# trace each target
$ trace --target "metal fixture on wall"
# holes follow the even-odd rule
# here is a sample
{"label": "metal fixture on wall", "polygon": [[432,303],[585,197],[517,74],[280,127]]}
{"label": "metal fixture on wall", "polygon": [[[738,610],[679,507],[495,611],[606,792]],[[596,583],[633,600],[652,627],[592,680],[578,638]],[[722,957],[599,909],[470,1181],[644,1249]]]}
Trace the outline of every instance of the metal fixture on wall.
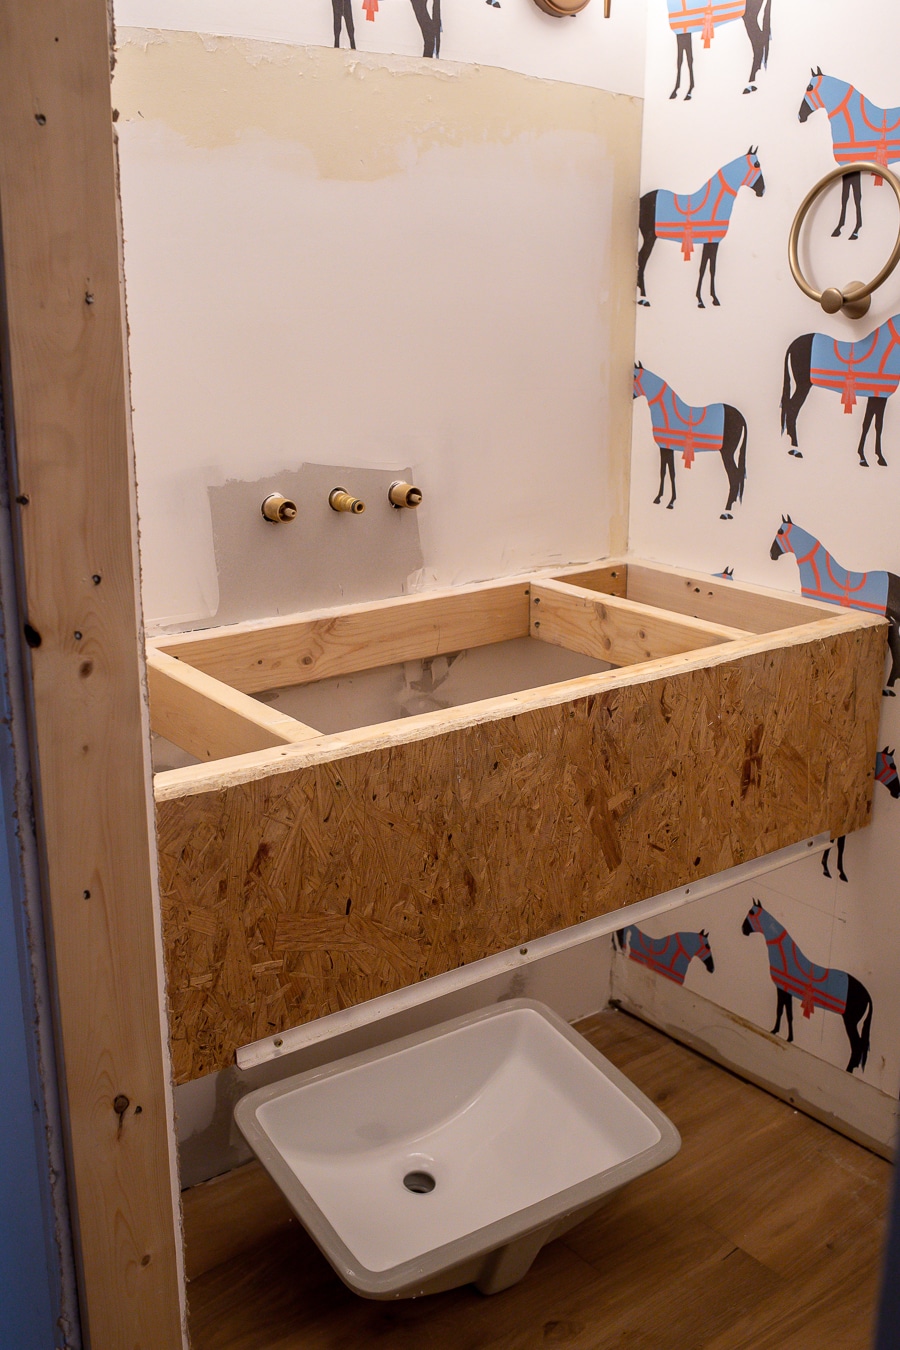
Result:
{"label": "metal fixture on wall", "polygon": [[[556,17],[573,17],[584,9],[590,0],[535,0],[535,2],[543,11]],[[604,12],[606,17],[610,17],[611,0],[604,0]]]}
{"label": "metal fixture on wall", "polygon": [[298,513],[297,507],[295,502],[279,493],[272,493],[265,498],[261,506],[261,513],[268,522],[275,523],[286,523],[295,519]]}
{"label": "metal fixture on wall", "polygon": [[395,509],[414,508],[419,506],[423,497],[421,490],[407,482],[398,480],[391,484],[388,491],[388,500]]}
{"label": "metal fixture on wall", "polygon": [[886,167],[875,162],[858,161],[840,165],[827,174],[807,193],[794,218],[789,238],[789,261],[792,275],[799,288],[810,298],[820,304],[826,313],[833,314],[840,312],[852,319],[863,318],[870,308],[872,294],[890,276],[900,259],[900,232],[886,263],[869,283],[851,282],[842,289],[832,286],[819,293],[808,283],[801,270],[798,255],[799,235],[805,218],[818,195],[834,181],[849,174],[866,172],[884,180],[891,186],[900,207],[900,180]]}
{"label": "metal fixture on wall", "polygon": [[338,487],[331,491],[328,499],[331,509],[337,512],[347,512],[355,515],[362,514],[366,508],[363,501],[353,496],[343,487]]}

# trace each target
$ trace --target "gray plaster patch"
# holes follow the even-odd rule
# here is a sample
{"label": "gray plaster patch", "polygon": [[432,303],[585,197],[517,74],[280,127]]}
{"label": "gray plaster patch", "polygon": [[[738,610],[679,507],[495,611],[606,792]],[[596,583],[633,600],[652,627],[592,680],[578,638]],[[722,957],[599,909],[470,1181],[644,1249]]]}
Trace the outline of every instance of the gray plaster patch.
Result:
{"label": "gray plaster patch", "polygon": [[[405,594],[407,578],[423,566],[417,514],[429,508],[427,500],[416,510],[392,508],[387,497],[390,484],[399,479],[410,480],[410,469],[383,470],[309,464],[252,482],[234,481],[208,489],[219,587],[219,608],[207,626],[289,614],[304,610]],[[276,524],[265,521],[260,510],[265,496],[278,491],[298,504],[298,517],[290,523]],[[328,504],[329,492],[339,486],[366,502],[366,513],[357,516],[334,512]]]}

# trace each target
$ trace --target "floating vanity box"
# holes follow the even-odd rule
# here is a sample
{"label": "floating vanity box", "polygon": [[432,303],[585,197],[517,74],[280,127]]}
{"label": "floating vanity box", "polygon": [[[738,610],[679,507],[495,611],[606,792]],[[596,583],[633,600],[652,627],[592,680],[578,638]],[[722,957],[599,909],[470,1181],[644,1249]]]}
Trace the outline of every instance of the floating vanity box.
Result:
{"label": "floating vanity box", "polygon": [[[165,950],[175,1079],[180,1083],[232,1064],[238,1046],[696,880],[825,831],[837,837],[869,822],[887,630],[885,619],[784,594],[629,559],[153,639],[147,652],[153,729],[196,761],[155,775]],[[398,688],[412,667],[435,686],[435,663],[489,649],[511,692],[325,734],[282,710],[308,686],[345,693],[392,666]],[[560,663],[570,676],[522,689],[531,654]],[[571,677],[572,660],[594,672]]]}

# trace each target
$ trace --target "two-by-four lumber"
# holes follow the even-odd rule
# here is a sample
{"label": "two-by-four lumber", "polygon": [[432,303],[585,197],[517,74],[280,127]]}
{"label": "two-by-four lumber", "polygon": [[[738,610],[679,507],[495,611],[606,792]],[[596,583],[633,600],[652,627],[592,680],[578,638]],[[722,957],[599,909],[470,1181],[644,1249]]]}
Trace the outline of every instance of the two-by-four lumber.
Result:
{"label": "two-by-four lumber", "polygon": [[234,625],[203,634],[191,633],[155,640],[153,646],[246,693],[303,684],[328,677],[529,636],[529,579],[479,584],[419,595],[352,605],[291,618]]}
{"label": "two-by-four lumber", "polygon": [[659,564],[628,562],[626,596],[632,600],[720,624],[736,624],[745,630],[756,633],[774,632],[834,614],[834,607],[750,584],[722,581],[709,576]]}
{"label": "two-by-four lumber", "polygon": [[610,560],[602,564],[579,564],[536,575],[534,579],[540,581],[550,579],[625,598],[627,597],[628,574],[628,563],[623,560]]}
{"label": "two-by-four lumber", "polygon": [[[126,383],[107,0],[12,0],[0,7],[0,198],[2,209],[3,378],[8,450],[14,459],[24,615],[38,639],[29,655],[36,809],[46,888],[45,909],[66,1142],[67,1182],[79,1280],[80,1342],[100,1350],[172,1350],[183,1345],[175,1151],[167,1052],[163,1042],[147,767],[143,678],[135,584],[137,545]],[[6,1315],[0,1342],[19,1345]]]}
{"label": "two-by-four lumber", "polygon": [[166,653],[152,650],[146,654],[152,729],[201,760],[212,760],[317,738],[319,732],[246,694],[240,692]]}
{"label": "two-by-four lumber", "polygon": [[532,584],[531,607],[531,635],[535,638],[622,666],[655,659],[723,643],[747,636],[747,631],[672,614],[664,610],[561,582],[548,581]]}

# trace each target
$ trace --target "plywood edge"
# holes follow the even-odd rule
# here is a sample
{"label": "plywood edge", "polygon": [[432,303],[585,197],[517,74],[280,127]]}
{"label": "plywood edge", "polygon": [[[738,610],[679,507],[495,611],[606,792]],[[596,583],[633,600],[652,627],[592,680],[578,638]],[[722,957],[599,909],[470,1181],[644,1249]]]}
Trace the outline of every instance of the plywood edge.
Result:
{"label": "plywood edge", "polygon": [[147,666],[152,730],[204,761],[213,760],[318,738],[318,731],[221,682],[163,651],[147,651]]}
{"label": "plywood edge", "polygon": [[531,589],[531,637],[620,665],[655,659],[753,636],[745,630],[691,618],[662,609],[556,580],[533,583]]}
{"label": "plywood edge", "polygon": [[705,667],[714,667],[764,652],[821,641],[862,629],[883,628],[886,639],[888,623],[883,619],[856,611],[839,611],[827,617],[767,635],[754,635],[698,651],[693,651],[517,693],[323,737],[315,742],[238,756],[212,764],[192,766],[156,774],[154,788],[157,803],[217,791],[319,763],[335,762],[353,755],[402,744],[529,711]]}

